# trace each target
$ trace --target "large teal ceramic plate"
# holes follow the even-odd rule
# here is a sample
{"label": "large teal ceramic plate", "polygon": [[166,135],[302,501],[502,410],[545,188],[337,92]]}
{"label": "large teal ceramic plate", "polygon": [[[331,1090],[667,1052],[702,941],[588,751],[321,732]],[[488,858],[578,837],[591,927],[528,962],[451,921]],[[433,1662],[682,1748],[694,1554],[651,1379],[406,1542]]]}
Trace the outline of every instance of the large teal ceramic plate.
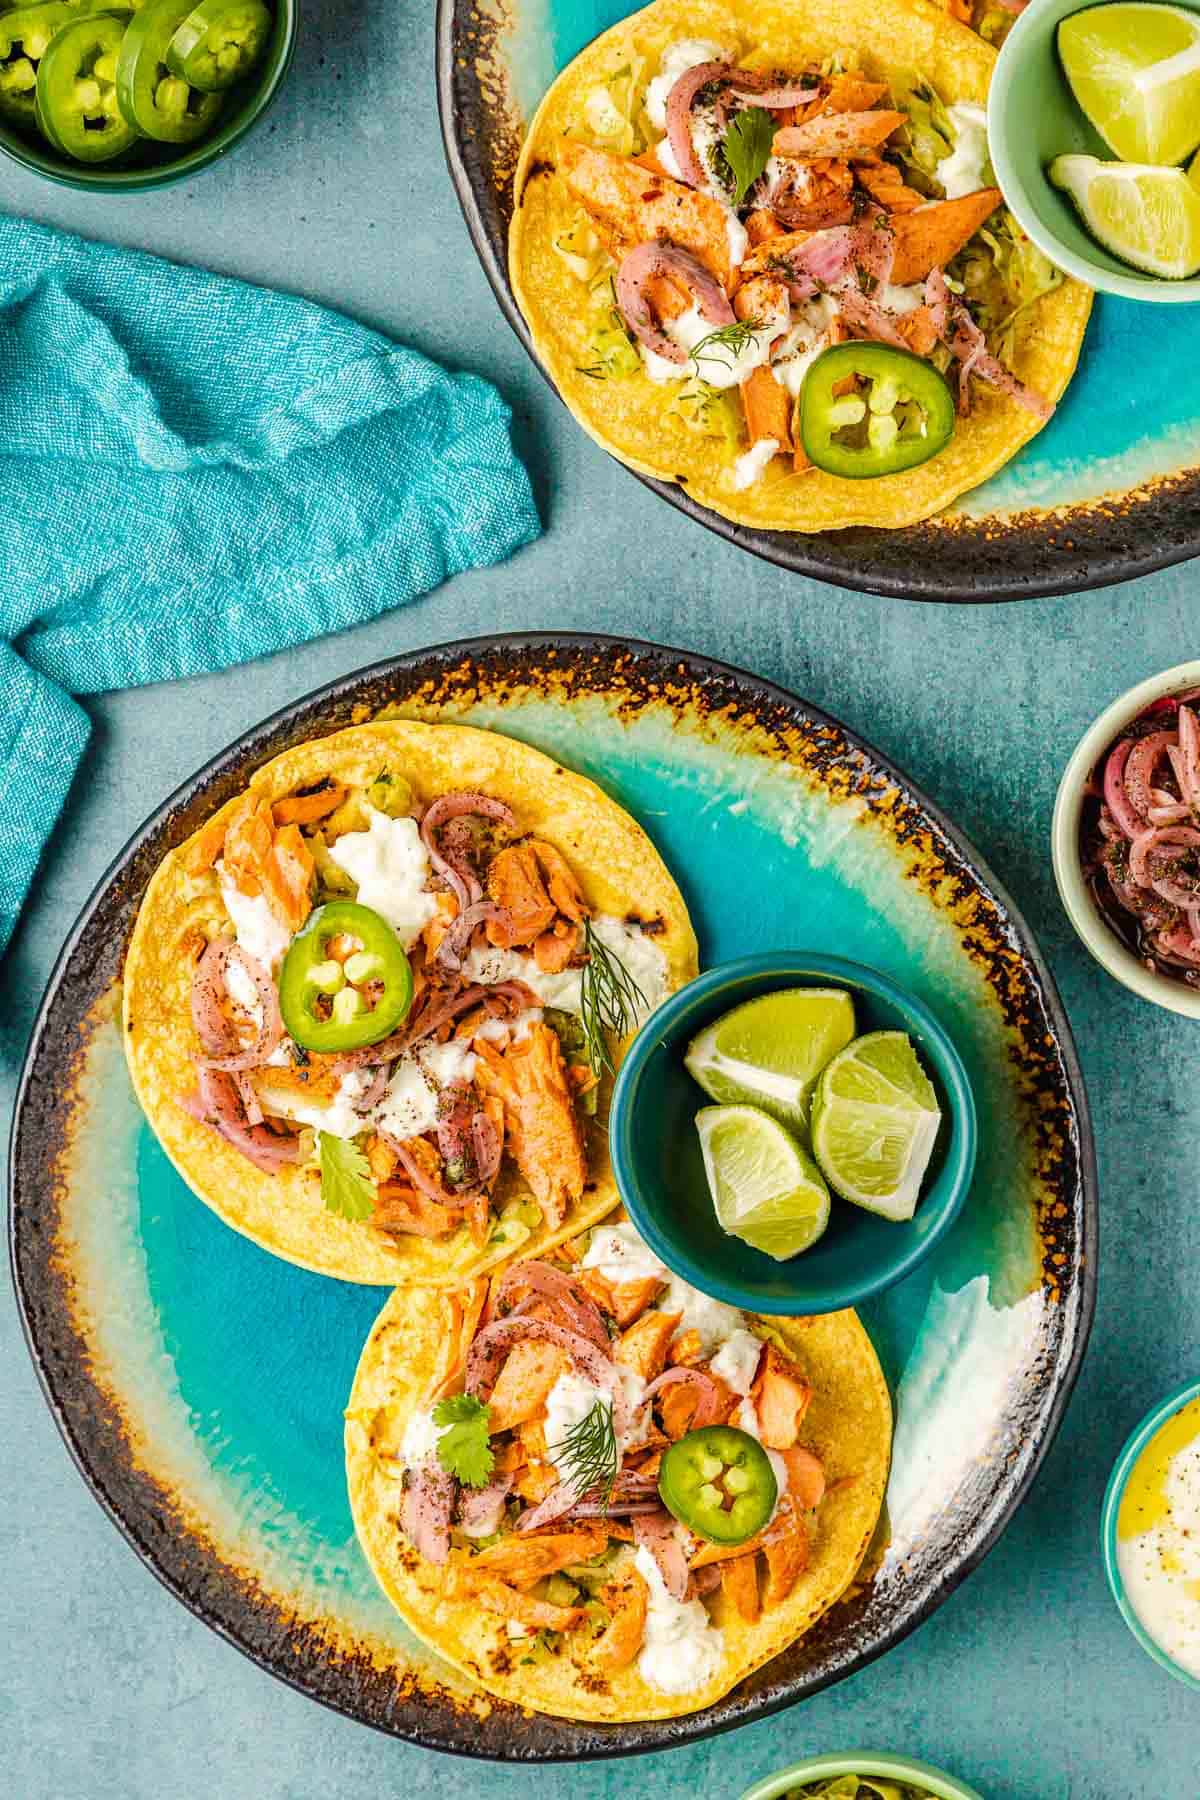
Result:
{"label": "large teal ceramic plate", "polygon": [[[861,528],[808,535],[757,530],[733,524],[695,503],[676,484],[646,481],[663,499],[742,548],[795,571],[866,591],[934,600],[994,600],[1063,592],[1126,580],[1200,552],[1200,307],[1152,308],[1101,295],[1093,311],[1079,369],[1053,420],[1004,470],[931,522],[893,532]],[[532,356],[533,348],[508,284],[506,250],[513,176],[525,125],[558,72],[599,33],[636,9],[630,0],[438,0],[439,94],[447,158],[476,250],[507,320]]]}
{"label": "large teal ceramic plate", "polygon": [[[748,1720],[812,1692],[881,1653],[926,1616],[985,1553],[1019,1502],[1055,1431],[1083,1352],[1095,1294],[1095,1178],[1086,1106],[1068,1030],[1046,969],[1018,913],[962,839],[906,779],[829,717],[755,678],[683,653],[607,640],[534,636],[439,648],[358,673],[272,718],[198,774],[144,826],[105,877],[66,945],[39,1015],[18,1099],[10,1166],[11,1241],[20,1306],[49,1403],[87,1483],[144,1560],[194,1613],[283,1680],[362,1721],[436,1748],[524,1761],[650,1750]],[[878,967],[923,999],[954,1037],[976,1091],[981,1135],[977,1176],[958,1223],[920,1271],[864,1311],[896,1396],[895,1462],[877,1570],[811,1634],[714,1707],[689,1719],[602,1728],[537,1717],[483,1699],[413,1639],[377,1591],[354,1537],[342,1470],[342,1414],[359,1350],[385,1295],[302,1272],[227,1229],[177,1179],[134,1103],[120,1046],[118,985],[124,947],[140,897],[155,865],[273,754],[384,710],[495,727],[526,739],[599,781],[648,828],[686,892],[707,962],[778,946],[839,953]]]}

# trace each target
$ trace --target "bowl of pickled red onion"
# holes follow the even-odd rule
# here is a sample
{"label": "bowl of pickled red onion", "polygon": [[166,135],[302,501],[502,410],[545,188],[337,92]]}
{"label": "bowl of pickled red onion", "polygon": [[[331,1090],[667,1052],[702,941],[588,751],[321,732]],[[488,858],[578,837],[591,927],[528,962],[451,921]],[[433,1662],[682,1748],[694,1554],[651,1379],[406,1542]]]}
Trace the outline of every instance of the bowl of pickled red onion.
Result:
{"label": "bowl of pickled red onion", "polygon": [[1178,665],[1139,684],[1107,707],[1079,742],[1064,771],[1056,800],[1052,831],[1053,865],[1060,895],[1073,926],[1095,959],[1116,979],[1148,1001],[1180,1014],[1200,1019],[1200,660]]}

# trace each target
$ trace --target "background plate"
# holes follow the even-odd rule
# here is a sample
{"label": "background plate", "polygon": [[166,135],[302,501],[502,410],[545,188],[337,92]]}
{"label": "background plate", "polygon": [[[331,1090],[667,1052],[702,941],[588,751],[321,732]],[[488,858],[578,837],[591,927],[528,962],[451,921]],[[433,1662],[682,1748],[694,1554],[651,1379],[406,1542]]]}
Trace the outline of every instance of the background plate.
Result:
{"label": "background plate", "polygon": [[[674,484],[645,480],[659,496],[740,547],[794,571],[865,591],[933,600],[991,600],[1055,594],[1117,582],[1164,567],[1200,552],[1200,394],[1194,309],[1150,307],[1098,295],[1078,371],[1050,424],[1006,468],[933,521],[889,533],[865,528],[808,535],[758,530],[736,525],[700,506]],[[505,316],[532,357],[533,348],[508,284],[506,243],[515,167],[525,123],[559,71],[600,32],[636,9],[626,0],[438,0],[438,78],[442,127],[450,170],[477,253]]]}
{"label": "background plate", "polygon": [[[53,1412],[86,1481],[150,1567],[188,1607],[272,1673],[352,1717],[434,1748],[514,1760],[584,1757],[656,1749],[750,1720],[820,1688],[881,1653],[929,1613],[991,1546],[1023,1495],[1057,1426],[1081,1358],[1094,1304],[1095,1174],[1087,1112],[1068,1030],[1046,969],[1020,917],[961,837],[885,760],[819,711],[750,675],[682,653],[613,640],[539,635],[483,640],[406,656],[342,680],[276,715],[196,775],[142,828],[107,874],[65,946],[38,1018],[21,1084],[10,1163],[10,1229],[15,1278],[29,1341]],[[957,1226],[922,1271],[864,1311],[897,1397],[896,1461],[877,1573],[811,1634],[702,1716],[606,1729],[541,1718],[483,1700],[413,1640],[378,1592],[356,1547],[344,1488],[341,1415],[357,1356],[383,1294],[300,1272],[227,1229],[176,1178],[133,1102],[120,1045],[118,984],[124,944],[142,891],[159,859],[282,748],[391,709],[413,716],[466,720],[524,737],[600,782],[643,821],[682,883],[707,962],[784,944],[838,952],[878,966],[924,998],[954,1037],[975,1087],[981,1123],[978,1175]]]}

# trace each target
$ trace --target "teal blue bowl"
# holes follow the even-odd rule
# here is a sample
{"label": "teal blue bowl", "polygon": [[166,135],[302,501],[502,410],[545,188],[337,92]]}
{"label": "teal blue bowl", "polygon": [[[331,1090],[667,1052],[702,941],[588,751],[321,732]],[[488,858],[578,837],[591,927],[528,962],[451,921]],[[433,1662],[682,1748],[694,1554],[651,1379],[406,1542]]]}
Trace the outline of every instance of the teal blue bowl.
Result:
{"label": "teal blue bowl", "polygon": [[[1069,197],[1052,186],[1045,170],[1058,154],[1083,153],[1114,161],[1113,153],[1093,129],[1075,100],[1060,64],[1056,44],[1057,27],[1064,18],[1089,8],[1090,0],[1032,0],[1004,43],[990,84],[987,116],[989,153],[1005,201],[1022,228],[1056,266],[1092,287],[1135,300],[1165,303],[1200,302],[1200,276],[1176,282],[1141,273],[1109,253],[1086,231]],[[1186,10],[1200,11],[1200,0],[1168,0]]]}
{"label": "teal blue bowl", "polygon": [[777,1800],[797,1785],[849,1774],[895,1782],[903,1782],[923,1790],[938,1800],[984,1800],[976,1790],[925,1763],[894,1755],[865,1751],[823,1755],[799,1762],[755,1784],[741,1796],[741,1800]]}
{"label": "teal blue bowl", "polygon": [[1176,1390],[1146,1415],[1127,1440],[1112,1470],[1103,1500],[1100,1531],[1103,1562],[1108,1582],[1124,1621],[1143,1650],[1161,1667],[1189,1688],[1200,1692],[1200,1679],[1182,1668],[1155,1642],[1141,1622],[1128,1597],[1118,1563],[1117,1548],[1117,1528],[1120,1505],[1129,1476],[1137,1460],[1160,1428],[1182,1407],[1200,1396],[1200,1381],[1193,1381]]}
{"label": "teal blue bowl", "polygon": [[[884,976],[849,960],[798,951],[766,953],[719,966],[702,975],[656,1010],[631,1045],[617,1079],[610,1115],[610,1148],[620,1194],[638,1230],[669,1268],[701,1290],[746,1310],[787,1315],[825,1313],[857,1304],[908,1276],[950,1229],[970,1185],[976,1157],[977,1128],[972,1092],[956,1049],[928,1008]],[[734,1006],[788,986],[840,986],[853,994],[859,1032],[896,1028],[910,1033],[938,1095],[944,1118],[914,1219],[906,1224],[883,1220],[834,1196],[829,1229],[811,1250],[780,1263],[723,1232],[715,1217],[693,1117],[709,1100],[685,1069],[683,1056],[692,1037]]]}

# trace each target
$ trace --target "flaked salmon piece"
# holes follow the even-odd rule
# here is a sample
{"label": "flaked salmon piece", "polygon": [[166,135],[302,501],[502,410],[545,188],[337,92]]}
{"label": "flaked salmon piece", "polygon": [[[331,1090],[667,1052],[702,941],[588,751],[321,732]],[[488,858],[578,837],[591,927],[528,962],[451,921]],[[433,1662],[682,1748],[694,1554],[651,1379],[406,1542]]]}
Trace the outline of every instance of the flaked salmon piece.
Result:
{"label": "flaked salmon piece", "polygon": [[648,241],[668,241],[691,252],[728,288],[731,275],[730,255],[722,208],[713,197],[623,158],[563,137],[558,146],[557,169],[571,193],[580,202],[603,238],[615,249],[623,252]]}
{"label": "flaked salmon piece", "polygon": [[773,1344],[767,1343],[752,1390],[752,1395],[759,1423],[759,1436],[767,1448],[783,1451],[796,1445],[800,1425],[812,1399],[812,1389],[794,1365]]}
{"label": "flaked salmon piece", "polygon": [[754,1554],[736,1556],[725,1562],[722,1568],[722,1582],[723,1592],[740,1618],[747,1623],[756,1623],[761,1616],[762,1608],[758,1585],[757,1559]]}
{"label": "flaked salmon piece", "polygon": [[510,1537],[479,1552],[472,1560],[472,1570],[495,1576],[519,1589],[530,1587],[540,1580],[573,1564],[586,1563],[603,1551],[607,1543],[607,1531],[597,1527],[587,1529],[559,1532],[542,1536]]}
{"label": "flaked salmon piece", "polygon": [[189,843],[184,854],[184,864],[190,874],[197,875],[211,868],[223,850],[227,827],[225,817],[220,812],[207,822]]}
{"label": "flaked salmon piece", "polygon": [[560,973],[568,967],[577,953],[579,940],[578,926],[558,918],[552,928],[537,938],[533,946],[533,954],[538,967],[545,973]]}
{"label": "flaked salmon piece", "polygon": [[486,1246],[491,1231],[489,1199],[485,1192],[473,1191],[464,1195],[462,1199],[463,1215],[473,1244],[480,1249]]}
{"label": "flaked salmon piece", "polygon": [[923,280],[936,268],[944,268],[1003,202],[999,188],[985,188],[955,199],[938,202],[899,214],[891,220],[894,239],[894,261],[890,279],[896,285],[910,285]]}
{"label": "flaked salmon piece", "polygon": [[787,291],[782,282],[773,274],[763,273],[742,281],[734,297],[734,310],[740,320],[766,321],[782,313],[786,321],[778,333],[781,337],[786,333]]}
{"label": "flaked salmon piece", "polygon": [[398,1159],[393,1151],[378,1134],[373,1134],[368,1142],[366,1152],[367,1160],[372,1176],[377,1183],[382,1183],[391,1179],[398,1164]]}
{"label": "flaked salmon piece", "polygon": [[773,142],[773,153],[780,157],[804,160],[851,157],[859,153],[876,150],[907,119],[904,113],[881,109],[859,112],[823,113],[800,124],[776,130]]}
{"label": "flaked salmon piece", "polygon": [[664,1431],[672,1443],[683,1437],[690,1428],[698,1405],[698,1396],[687,1384],[679,1383],[664,1388],[657,1397],[659,1413]]}
{"label": "flaked salmon piece", "polygon": [[579,1272],[577,1279],[579,1284],[603,1311],[608,1313],[622,1329],[632,1324],[658,1296],[666,1283],[656,1277],[647,1277],[624,1283],[612,1283],[596,1269],[584,1269]]}
{"label": "flaked salmon piece", "polygon": [[224,834],[223,869],[240,891],[251,897],[263,896],[277,919],[294,934],[311,912],[311,893],[315,864],[298,826],[292,823],[276,829],[270,803],[247,792],[231,814]]}
{"label": "flaked salmon piece", "polygon": [[809,1564],[810,1552],[808,1533],[803,1520],[785,1499],[761,1549],[768,1567],[761,1597],[764,1609],[769,1610],[787,1597]]}
{"label": "flaked salmon piece", "polygon": [[742,287],[761,275],[771,273],[776,259],[789,257],[793,251],[800,249],[813,236],[813,231],[807,227],[787,231],[768,239],[749,251],[741,266],[739,276]]}
{"label": "flaked salmon piece", "polygon": [[522,1422],[518,1428],[518,1436],[529,1462],[548,1462],[548,1448],[545,1434],[543,1418],[531,1418]]}
{"label": "flaked salmon piece", "polygon": [[435,958],[443,940],[458,912],[457,901],[451,893],[443,891],[434,895],[437,911],[424,927],[420,935],[420,940],[425,949],[427,957],[430,962]]}
{"label": "flaked salmon piece", "polygon": [[441,1236],[457,1228],[460,1216],[403,1182],[385,1182],[377,1188],[376,1199],[370,1222],[377,1229],[390,1234],[435,1237]]}
{"label": "flaked salmon piece", "polygon": [[442,1181],[443,1161],[437,1149],[424,1137],[415,1137],[403,1141],[404,1148],[419,1165],[422,1171],[441,1190],[435,1198],[442,1204],[453,1208],[461,1205],[461,1197],[446,1190]]}
{"label": "flaked salmon piece", "polygon": [[607,1584],[601,1592],[601,1599],[610,1614],[610,1622],[592,1648],[591,1659],[598,1666],[612,1671],[628,1667],[644,1643],[648,1596],[647,1585],[637,1570],[630,1570],[623,1580]]}
{"label": "flaked salmon piece", "polygon": [[791,398],[786,389],[776,380],[767,366],[761,365],[754,369],[740,389],[749,445],[768,439],[776,441],[780,451],[790,452],[793,446],[791,427]]}
{"label": "flaked salmon piece", "polygon": [[249,1072],[249,1078],[265,1111],[286,1117],[287,1107],[294,1102],[321,1107],[332,1104],[339,1091],[342,1077],[334,1065],[336,1059],[309,1052],[307,1063],[300,1065],[265,1066]]}
{"label": "flaked salmon piece", "polygon": [[519,1439],[512,1438],[507,1443],[494,1447],[494,1475],[515,1474],[526,1462],[525,1450]]}
{"label": "flaked salmon piece", "polygon": [[315,791],[288,796],[272,804],[274,822],[277,827],[289,824],[303,825],[316,823],[337,809],[346,797],[347,789],[343,786],[333,783],[328,783]]}
{"label": "flaked salmon piece", "polygon": [[531,844],[527,842],[506,847],[493,858],[487,870],[487,886],[490,899],[505,912],[503,917],[488,919],[486,927],[488,942],[503,949],[530,945],[553,924],[557,911],[543,883],[541,869]]}
{"label": "flaked salmon piece", "polygon": [[682,1333],[672,1344],[669,1359],[671,1364],[686,1367],[693,1367],[703,1360],[703,1342],[698,1331],[693,1328]]}
{"label": "flaked salmon piece", "polygon": [[517,1342],[506,1359],[488,1404],[489,1432],[495,1434],[512,1428],[543,1413],[546,1399],[555,1382],[568,1366],[564,1353],[554,1345],[540,1340],[529,1339]]}
{"label": "flaked salmon piece", "polygon": [[559,1039],[550,1027],[539,1022],[501,1055],[483,1039],[476,1040],[476,1082],[484,1093],[496,1096],[503,1102],[506,1143],[548,1226],[557,1230],[571,1206],[582,1198],[588,1178],[583,1126],[576,1112]]}
{"label": "flaked salmon piece", "polygon": [[804,118],[840,113],[866,111],[888,96],[889,91],[887,82],[873,82],[856,73],[844,73],[835,77],[828,94],[814,103],[805,111]]}
{"label": "flaked salmon piece", "polygon": [[533,1629],[543,1629],[564,1632],[572,1630],[582,1623],[586,1615],[582,1608],[564,1608],[519,1592],[495,1577],[478,1578],[469,1564],[462,1572],[463,1584],[485,1609]]}
{"label": "flaked salmon piece", "polygon": [[549,896],[559,913],[567,920],[580,925],[588,912],[581,889],[567,861],[556,847],[544,841],[535,839],[529,842],[541,870]]}
{"label": "flaked salmon piece", "polygon": [[899,319],[897,323],[897,330],[910,349],[917,355],[928,356],[939,342],[939,335],[930,307],[922,305]]}
{"label": "flaked salmon piece", "polygon": [[768,208],[756,208],[746,217],[745,226],[751,246],[757,246],[784,233],[784,228]]}
{"label": "flaked salmon piece", "polygon": [[670,1344],[681,1319],[682,1314],[648,1310],[617,1339],[612,1349],[613,1360],[631,1369],[647,1383],[656,1378],[666,1367]]}
{"label": "flaked salmon piece", "polygon": [[518,1469],[514,1484],[515,1492],[532,1506],[540,1503],[560,1483],[557,1469],[546,1461],[528,1461]]}
{"label": "flaked salmon piece", "polygon": [[826,1480],[822,1464],[813,1452],[800,1446],[795,1446],[781,1452],[787,1471],[787,1491],[801,1511],[809,1511],[819,1506],[826,1492]]}
{"label": "flaked salmon piece", "polygon": [[881,159],[875,164],[864,159],[856,164],[855,174],[859,183],[888,214],[905,213],[926,205],[925,196],[906,185],[900,171],[894,164]]}

